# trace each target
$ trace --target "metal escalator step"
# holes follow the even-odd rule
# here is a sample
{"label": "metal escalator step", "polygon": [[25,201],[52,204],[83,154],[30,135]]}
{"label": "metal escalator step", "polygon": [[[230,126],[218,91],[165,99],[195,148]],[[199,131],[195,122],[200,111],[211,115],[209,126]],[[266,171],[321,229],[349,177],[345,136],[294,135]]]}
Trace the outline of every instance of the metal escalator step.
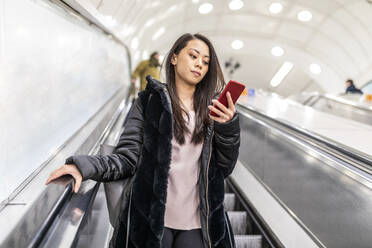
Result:
{"label": "metal escalator step", "polygon": [[235,209],[235,194],[233,193],[225,193],[225,197],[224,202],[226,212],[227,211],[234,211]]}
{"label": "metal escalator step", "polygon": [[262,248],[262,236],[260,235],[234,235],[235,242],[236,244],[236,248]]}
{"label": "metal escalator step", "polygon": [[246,234],[247,222],[247,213],[243,211],[228,211],[227,213],[229,217],[232,226],[233,232],[233,233],[237,235],[241,235]]}

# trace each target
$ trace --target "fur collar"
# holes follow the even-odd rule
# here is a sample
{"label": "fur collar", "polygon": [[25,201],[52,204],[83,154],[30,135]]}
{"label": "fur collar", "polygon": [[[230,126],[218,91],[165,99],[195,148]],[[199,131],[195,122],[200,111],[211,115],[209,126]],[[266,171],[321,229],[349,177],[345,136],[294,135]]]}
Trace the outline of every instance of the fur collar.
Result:
{"label": "fur collar", "polygon": [[167,88],[166,84],[162,83],[148,75],[147,77],[146,75],[146,79],[148,83],[146,87],[145,92],[148,91],[149,94],[152,91],[158,92],[161,98],[161,101],[166,111],[167,111],[171,114],[173,114],[172,111],[171,101]]}

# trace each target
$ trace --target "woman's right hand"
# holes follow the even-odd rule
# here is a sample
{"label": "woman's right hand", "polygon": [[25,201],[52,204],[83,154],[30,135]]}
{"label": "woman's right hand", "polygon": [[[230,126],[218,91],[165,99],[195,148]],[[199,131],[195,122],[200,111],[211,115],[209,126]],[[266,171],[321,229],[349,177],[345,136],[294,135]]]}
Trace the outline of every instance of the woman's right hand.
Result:
{"label": "woman's right hand", "polygon": [[65,164],[58,169],[54,171],[50,174],[48,180],[47,178],[46,185],[47,185],[53,181],[54,180],[64,175],[70,175],[74,178],[75,182],[74,188],[74,192],[77,193],[80,187],[82,180],[82,176],[78,169],[77,169],[76,165],[72,164]]}

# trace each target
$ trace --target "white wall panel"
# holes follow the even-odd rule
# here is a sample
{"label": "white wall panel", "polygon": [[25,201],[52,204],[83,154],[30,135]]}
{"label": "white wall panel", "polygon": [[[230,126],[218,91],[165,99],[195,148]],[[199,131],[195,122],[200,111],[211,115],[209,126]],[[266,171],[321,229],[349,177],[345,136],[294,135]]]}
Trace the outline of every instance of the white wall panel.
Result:
{"label": "white wall panel", "polygon": [[60,8],[42,0],[0,0],[0,7],[0,152],[0,202],[4,200],[61,145],[78,129],[121,87],[129,84],[129,65],[127,51],[123,45],[113,40],[96,28]]}

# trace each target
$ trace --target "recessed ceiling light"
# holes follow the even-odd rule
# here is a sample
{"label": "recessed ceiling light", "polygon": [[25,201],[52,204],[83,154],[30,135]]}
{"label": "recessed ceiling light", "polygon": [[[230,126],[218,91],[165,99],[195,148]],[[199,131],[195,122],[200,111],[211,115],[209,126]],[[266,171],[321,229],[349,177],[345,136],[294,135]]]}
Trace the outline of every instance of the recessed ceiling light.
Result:
{"label": "recessed ceiling light", "polygon": [[301,11],[297,14],[298,21],[299,20],[303,22],[306,22],[311,20],[312,19],[312,15],[310,11],[305,10],[303,10]]}
{"label": "recessed ceiling light", "polygon": [[272,55],[278,57],[283,55],[284,54],[284,50],[280,47],[278,46],[276,46],[272,48],[271,51]]}
{"label": "recessed ceiling light", "polygon": [[321,69],[320,65],[319,65],[315,63],[311,64],[310,63],[309,69],[312,73],[317,75],[321,73],[322,70]]}
{"label": "recessed ceiling light", "polygon": [[241,49],[244,45],[244,43],[240,40],[235,40],[231,43],[231,47],[236,50],[237,50]]}
{"label": "recessed ceiling light", "polygon": [[159,38],[165,31],[165,27],[161,27],[152,37],[152,39],[153,41]]}
{"label": "recessed ceiling light", "polygon": [[138,38],[136,37],[134,37],[131,42],[131,45],[132,49],[136,50],[138,48],[139,42]]}
{"label": "recessed ceiling light", "polygon": [[199,0],[193,0],[191,1],[195,4],[199,3]]}
{"label": "recessed ceiling light", "polygon": [[282,4],[278,2],[276,2],[272,3],[269,7],[269,11],[273,14],[277,14],[281,12],[283,8],[283,5]]}
{"label": "recessed ceiling light", "polygon": [[199,11],[201,14],[206,14],[210,13],[213,9],[213,5],[210,3],[203,3],[201,6],[200,4]]}
{"label": "recessed ceiling light", "polygon": [[232,0],[229,4],[229,8],[232,10],[237,10],[241,9],[244,5],[243,1],[241,0]]}
{"label": "recessed ceiling light", "polygon": [[294,65],[293,64],[293,63],[287,61],[285,62],[284,62],[280,69],[277,71],[273,78],[272,78],[270,83],[272,87],[277,87],[283,80],[288,74],[292,69]]}

